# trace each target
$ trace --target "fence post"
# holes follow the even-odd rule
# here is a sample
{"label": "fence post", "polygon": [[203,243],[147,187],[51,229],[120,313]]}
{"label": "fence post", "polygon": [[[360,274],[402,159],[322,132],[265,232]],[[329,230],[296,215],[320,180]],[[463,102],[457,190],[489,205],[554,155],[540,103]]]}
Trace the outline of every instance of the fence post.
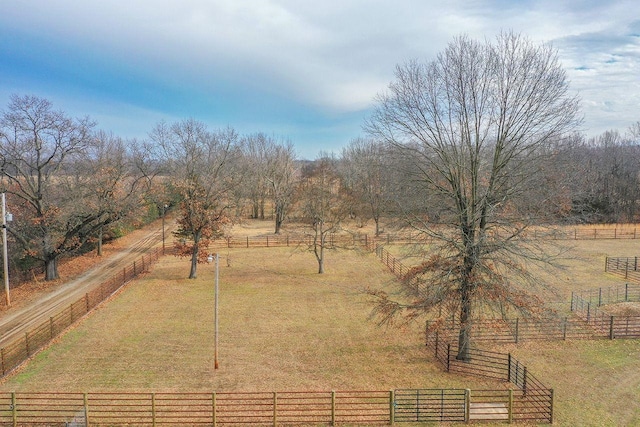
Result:
{"label": "fence post", "polygon": [[602,304],[602,289],[600,286],[599,290],[599,294],[598,305],[599,308]]}
{"label": "fence post", "polygon": [[249,238],[247,235],[246,240],[246,247],[249,248]]}
{"label": "fence post", "polygon": [[590,302],[588,303],[587,304],[587,323],[589,323],[590,319],[590,308],[591,302]]}
{"label": "fence post", "polygon": [[213,392],[212,395],[212,426],[215,427],[216,427],[216,392]]}
{"label": "fence post", "polygon": [[447,372],[451,371],[450,370],[450,351],[451,345],[449,344],[447,344]]}
{"label": "fence post", "polygon": [[436,359],[438,357],[439,339],[439,332],[437,329],[435,332],[435,348],[434,350]]}
{"label": "fence post", "polygon": [[126,283],[126,268],[127,267],[123,268],[123,284]]}
{"label": "fence post", "polygon": [[628,277],[629,266],[628,257],[625,263],[625,279],[629,278]]}
{"label": "fence post", "polygon": [[394,425],[395,423],[395,397],[394,390],[390,390],[389,395],[389,409],[390,421],[390,425]]}
{"label": "fence post", "polygon": [[563,340],[565,340],[566,342],[567,328],[568,318],[566,317],[564,318],[563,327]]}
{"label": "fence post", "polygon": [[628,285],[630,284],[626,283],[625,284],[625,302],[628,302]]}
{"label": "fence post", "polygon": [[[273,426],[276,427],[277,427],[277,392],[273,392]],[[268,239],[267,237],[267,241],[268,243]]]}
{"label": "fence post", "polygon": [[17,408],[16,393],[12,391],[11,396],[11,407],[12,413],[13,427],[17,427]]}
{"label": "fence post", "polygon": [[0,350],[1,361],[2,369],[2,373],[4,376],[6,372],[5,365],[5,349],[3,348],[1,349]]}
{"label": "fence post", "polygon": [[335,391],[331,391],[331,426],[335,425],[336,421],[336,395]]}
{"label": "fence post", "polygon": [[614,339],[614,317],[612,314],[610,317],[610,324],[609,339],[612,340]]}
{"label": "fence post", "polygon": [[87,393],[84,393],[84,407],[85,423],[85,427],[89,427],[90,426],[89,413],[88,396]]}
{"label": "fence post", "polygon": [[26,352],[27,356],[30,356],[29,339],[29,333],[27,330],[25,333],[25,340]]}
{"label": "fence post", "polygon": [[515,331],[515,343],[518,344],[519,340],[519,318],[516,318]]}
{"label": "fence post", "polygon": [[574,293],[572,290],[571,295],[571,303],[570,308],[571,306],[570,311],[573,312],[574,310]]}
{"label": "fence post", "polygon": [[54,336],[54,323],[52,315],[49,320],[50,326],[50,339],[53,340]]}
{"label": "fence post", "polygon": [[511,353],[508,353],[508,367],[507,378],[507,382],[511,383],[511,364],[512,358]]}
{"label": "fence post", "polygon": [[552,389],[550,389],[550,409],[549,420],[550,424],[553,424],[554,412],[554,390]]}
{"label": "fence post", "polygon": [[469,389],[465,389],[465,397],[464,418],[464,422],[469,424],[470,420],[470,408],[471,390]]}
{"label": "fence post", "polygon": [[608,270],[608,261],[609,257],[607,255],[605,258],[605,269],[604,269],[606,273]]}
{"label": "fence post", "polygon": [[523,371],[523,386],[522,388],[523,392],[523,396],[524,394],[526,397],[527,391],[527,368],[528,367],[524,366]]}
{"label": "fence post", "polygon": [[508,422],[510,425],[513,421],[513,390],[509,388],[508,401]]}
{"label": "fence post", "polygon": [[86,311],[84,312],[88,313],[90,308],[89,295],[89,293],[86,293],[85,296],[85,307]]}
{"label": "fence post", "polygon": [[151,403],[152,423],[152,427],[155,427],[156,425],[156,410],[155,393],[152,392],[151,395]]}

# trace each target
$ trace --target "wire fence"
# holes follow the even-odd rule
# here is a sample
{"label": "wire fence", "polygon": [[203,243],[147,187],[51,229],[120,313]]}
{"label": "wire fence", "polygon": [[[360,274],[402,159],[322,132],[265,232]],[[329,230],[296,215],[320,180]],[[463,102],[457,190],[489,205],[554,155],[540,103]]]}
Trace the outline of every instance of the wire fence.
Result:
{"label": "wire fence", "polygon": [[64,309],[39,325],[25,332],[24,336],[0,348],[0,365],[3,376],[18,366],[50,342],[67,328],[72,325],[128,282],[142,273],[147,272],[150,266],[158,260],[162,253],[162,249],[155,249],[149,253],[141,256],[138,260],[134,261],[119,274],[104,282]]}

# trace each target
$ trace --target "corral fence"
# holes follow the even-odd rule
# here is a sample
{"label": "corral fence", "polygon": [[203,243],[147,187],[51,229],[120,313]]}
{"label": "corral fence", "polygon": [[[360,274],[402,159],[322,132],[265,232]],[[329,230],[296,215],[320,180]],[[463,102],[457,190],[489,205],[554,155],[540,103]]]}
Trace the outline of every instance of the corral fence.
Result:
{"label": "corral fence", "polygon": [[106,281],[58,313],[31,330],[26,331],[24,335],[0,349],[0,365],[3,376],[18,366],[51,341],[66,329],[110,296],[125,284],[142,273],[147,272],[149,267],[162,255],[162,249],[156,249],[144,255],[127,267],[119,274]]}
{"label": "corral fence", "polygon": [[623,338],[640,338],[640,316],[635,315],[613,314],[609,312],[610,308],[606,305],[628,302],[640,302],[640,284],[625,283],[624,285],[594,289],[578,293],[572,293],[571,300],[571,310],[597,332],[600,336],[604,336],[610,339]]}
{"label": "corral fence", "polygon": [[[187,426],[250,425],[389,425],[406,422],[522,421],[551,422],[553,393],[549,390],[543,391],[534,383],[524,390],[416,389],[402,389],[382,391],[255,392],[251,393],[216,392],[208,393],[0,393],[0,426],[40,425],[55,426],[115,426],[119,425],[140,426],[175,425]],[[525,371],[518,374],[521,379],[533,380]]]}
{"label": "corral fence", "polygon": [[639,260],[638,257],[606,257],[605,266],[605,271],[617,275],[624,277],[626,279],[635,281],[640,283],[640,272],[638,268],[639,264]]}
{"label": "corral fence", "polygon": [[[640,235],[636,228],[590,229],[575,228],[571,229],[560,229],[543,230],[531,229],[523,233],[522,238],[541,240],[584,240],[607,239],[639,239]],[[327,236],[327,246],[345,246],[362,245],[372,250],[378,245],[403,244],[425,244],[431,240],[423,234],[412,232],[400,232],[398,233],[387,233],[377,236],[359,233],[345,234],[332,233]],[[223,248],[249,248],[272,247],[284,247],[313,244],[313,236],[302,234],[284,234],[280,235],[272,235],[235,237],[230,236],[210,242],[210,248],[214,249]]]}
{"label": "corral fence", "polygon": [[444,339],[436,333],[427,335],[427,347],[433,351],[436,359],[446,371],[504,381],[516,387],[516,390],[493,391],[484,395],[485,401],[480,398],[475,400],[478,410],[482,408],[501,415],[510,421],[536,422],[553,423],[553,390],[544,385],[528,371],[527,367],[521,363],[510,354],[506,354],[476,349],[469,349],[469,356],[467,360],[460,360],[456,358],[458,351],[457,345],[451,344],[450,338]]}
{"label": "corral fence", "polygon": [[[488,342],[504,344],[512,343],[517,344],[523,341],[540,340],[549,340],[592,339],[598,337],[598,333],[594,330],[579,317],[571,317],[525,318],[483,319],[475,320],[471,326],[472,333],[475,342]],[[460,329],[460,321],[453,316],[448,320],[442,323],[438,329],[439,333],[449,336],[454,336]],[[428,321],[426,328],[427,336],[432,332]]]}

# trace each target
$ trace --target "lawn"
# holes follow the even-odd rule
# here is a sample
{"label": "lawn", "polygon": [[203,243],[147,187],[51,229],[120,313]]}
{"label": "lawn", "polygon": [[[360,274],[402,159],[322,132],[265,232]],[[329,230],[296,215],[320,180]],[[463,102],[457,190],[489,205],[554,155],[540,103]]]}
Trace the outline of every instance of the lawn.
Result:
{"label": "lawn", "polygon": [[368,319],[371,307],[362,291],[365,287],[389,286],[394,279],[372,255],[351,251],[329,252],[325,275],[317,275],[313,255],[289,248],[231,249],[222,254],[220,273],[220,305],[219,370],[214,370],[213,265],[200,265],[198,280],[187,280],[188,261],[167,256],[145,277],[127,286],[118,296],[98,310],[36,357],[21,371],[3,381],[0,389],[26,391],[214,391],[349,390],[353,389],[386,390],[399,387],[410,388],[475,388],[497,386],[474,378],[462,378],[441,372],[424,349],[421,327],[398,329],[381,328]]}
{"label": "lawn", "polygon": [[[327,254],[326,274],[318,276],[313,255],[296,248],[224,249],[220,264],[220,312],[219,369],[214,371],[213,265],[200,265],[198,279],[188,281],[188,260],[166,257],[148,274],[128,286],[13,375],[0,384],[1,391],[218,391],[385,390],[396,388],[500,388],[501,384],[443,373],[423,347],[422,324],[402,329],[380,328],[369,317],[372,304],[362,290],[368,287],[392,288],[394,278],[372,254],[343,250]],[[555,389],[555,424],[563,426],[640,425],[640,340],[599,341],[530,342],[493,349],[514,354],[541,382]],[[621,284],[621,279],[603,272],[604,256],[637,256],[638,241],[624,240],[574,241],[573,259],[566,260],[566,269],[548,273],[556,304],[567,304],[571,291]],[[389,247],[402,258],[402,249]]]}

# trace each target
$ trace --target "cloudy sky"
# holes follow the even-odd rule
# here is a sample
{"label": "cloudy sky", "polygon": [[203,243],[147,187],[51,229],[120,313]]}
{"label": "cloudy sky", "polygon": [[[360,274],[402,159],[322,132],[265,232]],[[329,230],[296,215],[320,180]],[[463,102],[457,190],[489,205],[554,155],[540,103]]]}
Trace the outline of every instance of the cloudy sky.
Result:
{"label": "cloudy sky", "polygon": [[230,126],[242,133],[262,132],[293,141],[301,158],[313,158],[321,151],[337,151],[362,133],[361,125],[372,109],[373,98],[392,81],[395,66],[412,59],[431,60],[455,36],[464,33],[479,39],[492,38],[503,29],[519,32],[538,42],[552,42],[568,72],[572,88],[582,99],[585,135],[593,136],[609,129],[625,130],[640,118],[640,11],[636,0],[607,1],[597,0],[342,0],[338,1],[274,0],[22,0],[18,1],[0,0],[0,110],[7,107],[10,94],[32,94],[51,100],[56,108],[76,117],[90,115],[102,128],[126,138],[145,138],[156,122],[195,118],[208,124],[211,129]]}

